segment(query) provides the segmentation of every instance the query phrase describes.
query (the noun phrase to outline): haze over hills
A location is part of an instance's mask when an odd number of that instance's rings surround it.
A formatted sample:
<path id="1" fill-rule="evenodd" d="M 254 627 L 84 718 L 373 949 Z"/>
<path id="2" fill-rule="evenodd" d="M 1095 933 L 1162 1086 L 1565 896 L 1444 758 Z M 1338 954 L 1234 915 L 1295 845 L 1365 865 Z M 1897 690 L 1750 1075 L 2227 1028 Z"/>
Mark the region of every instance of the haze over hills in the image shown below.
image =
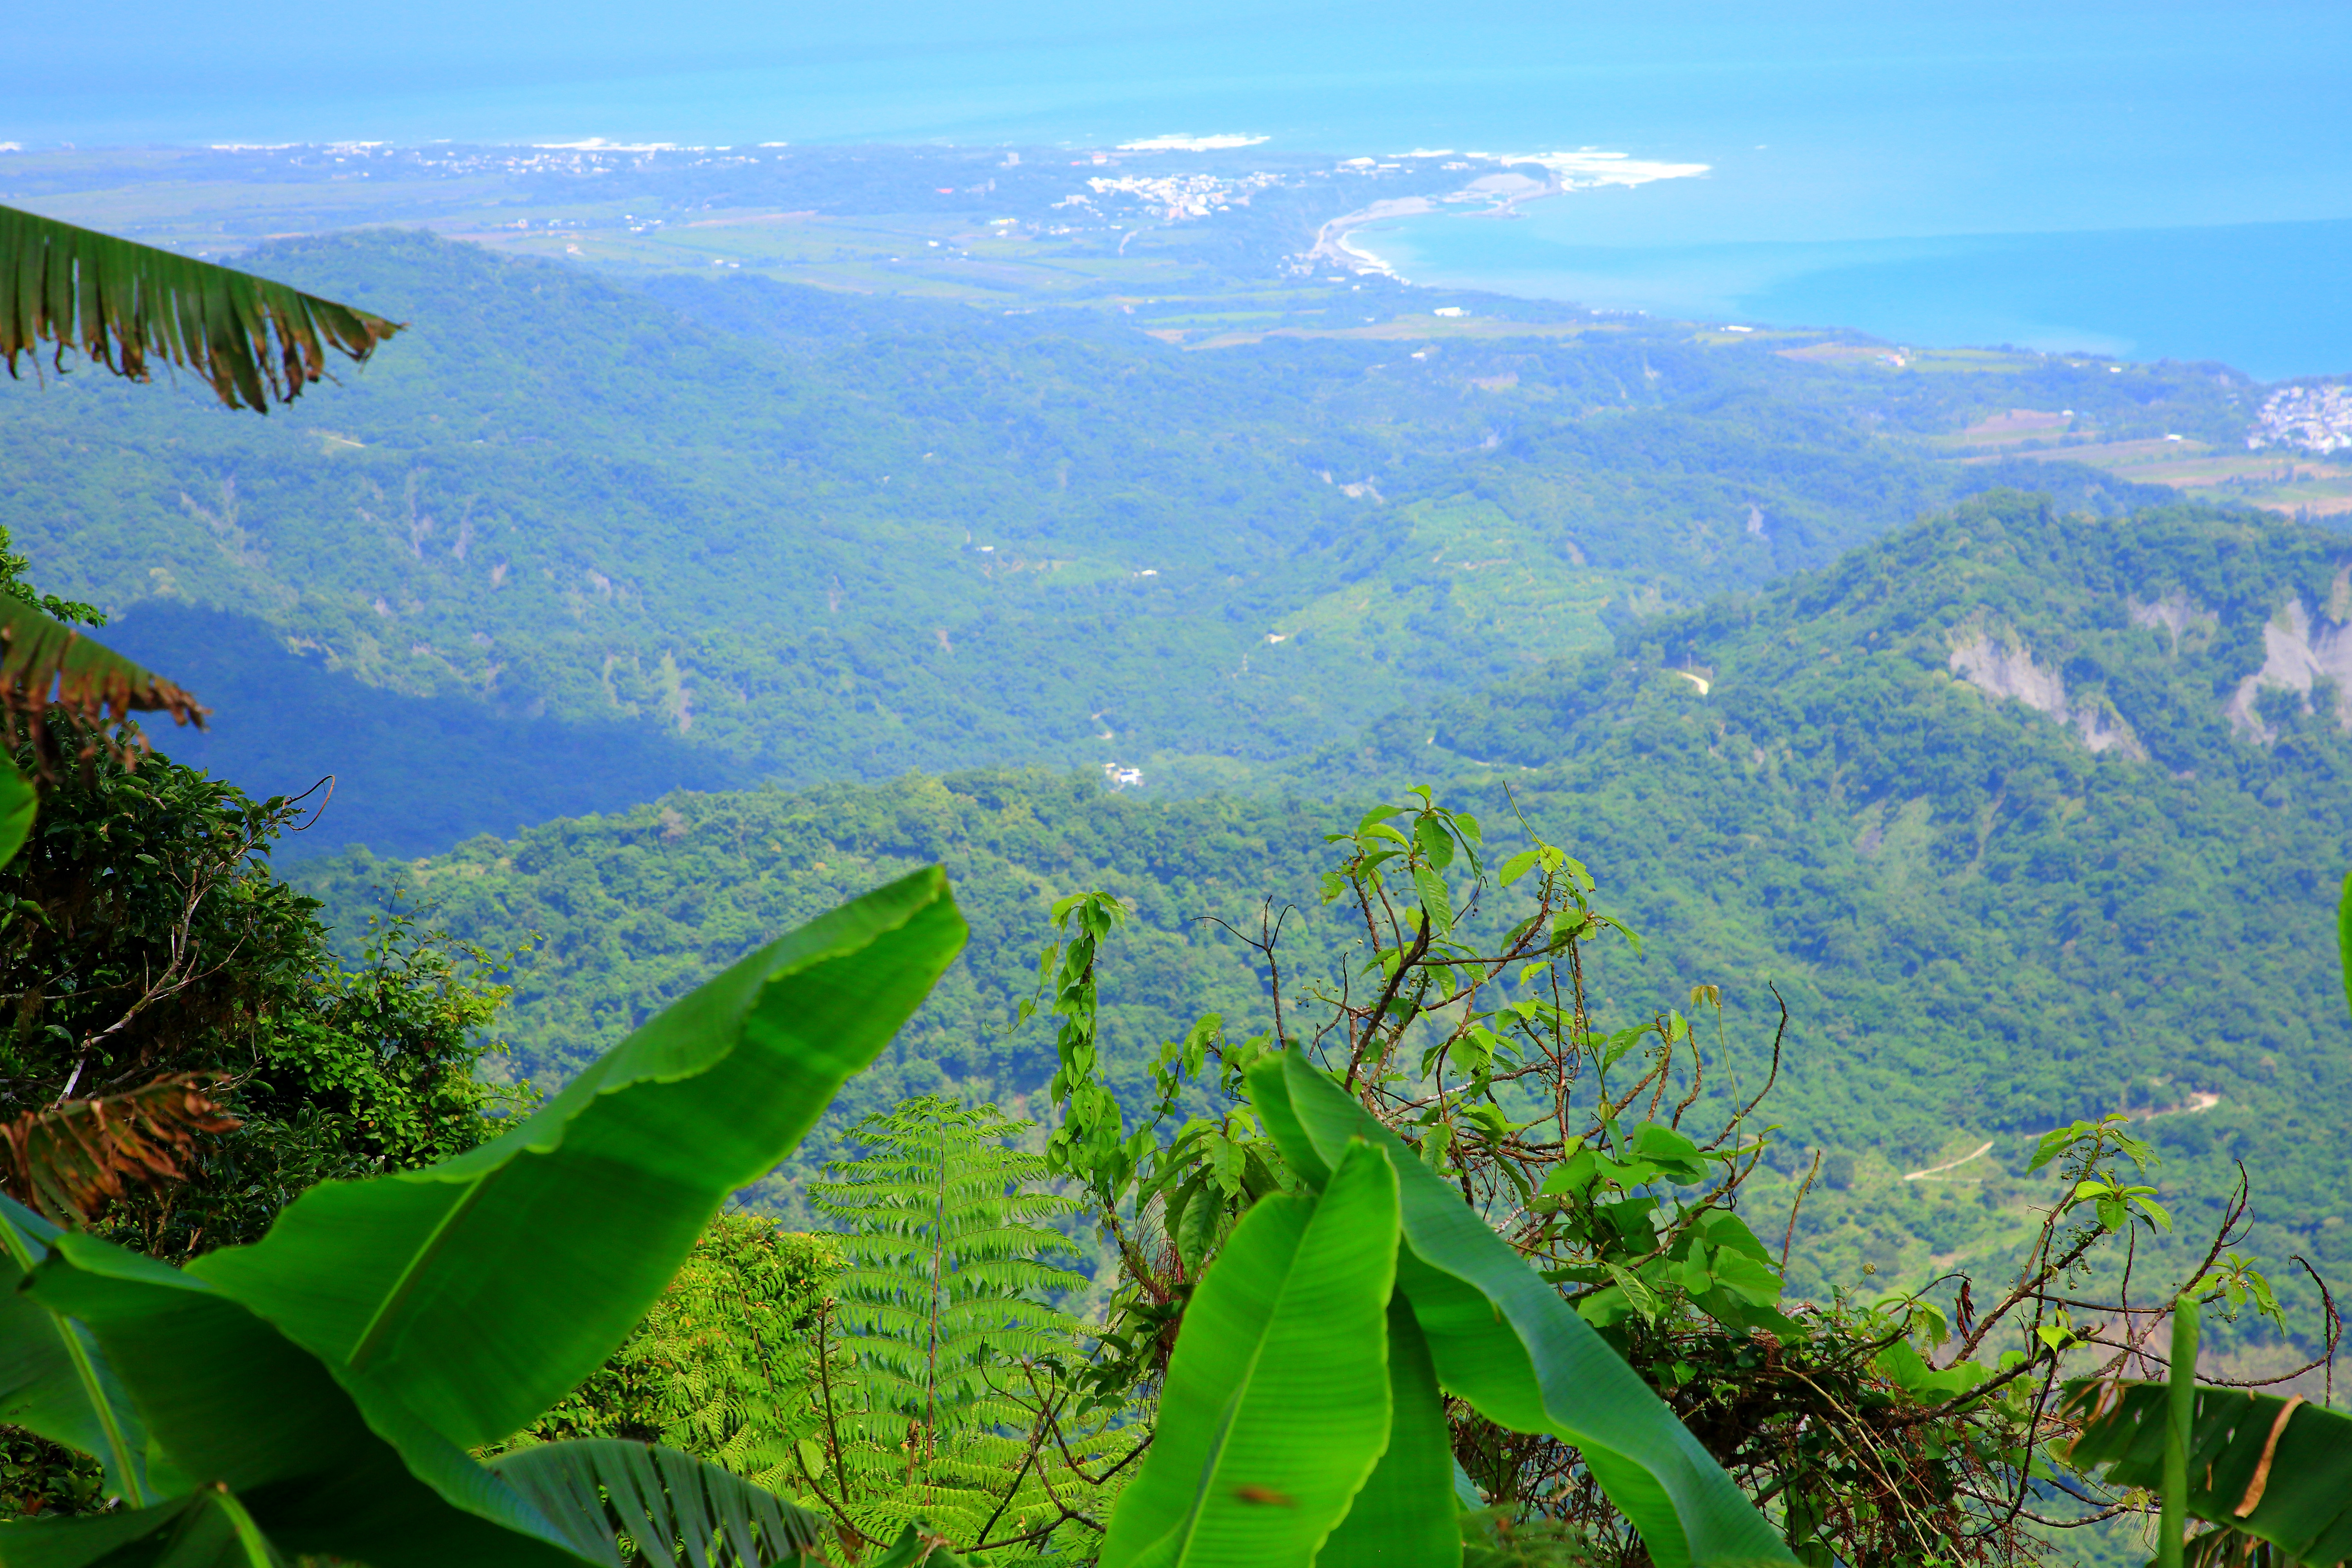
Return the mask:
<path id="1" fill-rule="evenodd" d="M 983 763 L 1138 766 L 1157 787 L 1211 788 L 1304 752 L 1408 699 L 1601 643 L 1611 616 L 1762 583 L 1992 483 L 2023 481 L 2101 510 L 2163 493 L 1968 437 L 2010 407 L 2059 405 L 2081 431 L 2231 441 L 2252 416 L 2253 387 L 2222 373 L 2028 355 L 1962 357 L 1889 374 L 1833 336 L 1765 339 L 1593 319 L 1473 336 L 1454 318 L 1392 316 L 1380 337 L 1278 337 L 1187 353 L 1093 310 L 1008 317 L 743 279 L 652 279 L 640 289 L 418 237 L 381 234 L 274 245 L 254 262 L 415 323 L 377 365 L 262 424 L 75 377 L 25 397 L 5 430 L 13 528 L 58 584 L 118 613 L 125 647 L 204 684 L 225 716 L 189 753 L 295 790 L 351 760 L 317 748 L 337 679 L 405 696 L 379 719 L 490 738 L 509 721 L 636 728 L 645 737 L 605 767 L 551 738 L 457 811 L 355 777 L 319 837 L 417 852 L 465 832 L 637 799 L 647 765 L 666 783 L 868 777 Z M 95 446 L 110 455 L 99 484 L 79 458 Z"/>
<path id="2" fill-rule="evenodd" d="M 2352 37 L 2342 6 L 2305 0 L 2167 5 L 2158 26 L 2123 25 L 2105 8 L 1999 1 L 1953 12 L 1801 0 L 1762 13 L 1703 4 L 1605 12 L 1519 4 L 1462 8 L 1202 6 L 1142 16 L 1051 4 L 987 11 L 898 0 L 827 16 L 719 5 L 675 14 L 653 29 L 625 8 L 573 7 L 560 29 L 466 5 L 350 16 L 340 37 L 369 72 L 314 71 L 305 30 L 226 29 L 164 5 L 138 6 L 106 73 L 26 82 L 0 110 L 0 142 L 29 147 L 0 165 L 99 144 L 231 143 L 255 160 L 329 143 L 347 153 L 465 153 L 465 142 L 667 144 L 736 165 L 909 143 L 992 164 L 1017 150 L 1025 167 L 1145 142 L 1242 142 L 1260 170 L 1318 154 L 1403 164 L 1416 153 L 1603 151 L 1702 173 L 1538 205 L 1521 224 L 1413 217 L 1406 273 L 1675 315 L 1858 326 L 1916 342 L 2101 348 L 2142 358 L 2222 359 L 2267 377 L 2344 368 L 2352 325 L 2333 281 L 2351 204 L 2352 139 L 2333 104 Z M 73 19 L 32 19 L 35 54 L 52 58 L 80 46 Z M 344 164 L 336 203 L 359 207 L 393 170 Z M 289 232 L 268 193 L 245 191 L 259 234 Z"/>

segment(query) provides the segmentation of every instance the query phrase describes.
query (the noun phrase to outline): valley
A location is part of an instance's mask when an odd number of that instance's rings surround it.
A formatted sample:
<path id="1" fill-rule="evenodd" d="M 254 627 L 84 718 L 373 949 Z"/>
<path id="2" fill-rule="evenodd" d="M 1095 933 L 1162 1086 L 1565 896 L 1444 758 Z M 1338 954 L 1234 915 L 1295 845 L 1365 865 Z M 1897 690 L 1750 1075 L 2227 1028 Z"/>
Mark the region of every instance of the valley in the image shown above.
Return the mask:
<path id="1" fill-rule="evenodd" d="M 533 163 L 345 151 L 118 158 L 110 184 L 64 153 L 6 165 L 15 197 L 261 268 L 410 324 L 377 363 L 262 422 L 78 374 L 21 388 L 0 436 L 5 524 L 47 587 L 101 605 L 113 644 L 200 690 L 217 717 L 163 749 L 267 795 L 337 778 L 325 813 L 277 854 L 350 942 L 389 898 L 494 949 L 528 939 L 502 1070 L 550 1089 L 750 945 L 917 864 L 944 861 L 980 936 L 929 1007 L 761 1198 L 787 1215 L 851 1118 L 916 1092 L 984 1094 L 1036 1114 L 1049 1042 L 1009 1030 L 1056 897 L 1100 885 L 1133 908 L 1106 1014 L 1113 1079 L 1135 1090 L 1150 1052 L 1206 1010 L 1252 1019 L 1267 988 L 1208 918 L 1294 906 L 1299 974 L 1340 973 L 1350 939 L 1318 910 L 1323 839 L 1370 801 L 1423 782 L 1496 825 L 1522 811 L 1587 860 L 1646 947 L 1603 960 L 1596 997 L 1632 1020 L 1717 984 L 1741 1075 L 1790 1007 L 1764 1197 L 1793 1199 L 1810 1148 L 1838 1155 L 1793 1231 L 1801 1289 L 2002 1257 L 2036 1198 L 2024 1160 L 2041 1130 L 2109 1109 L 2155 1114 L 2168 1202 L 2210 1217 L 2238 1157 L 2264 1172 L 2255 1247 L 2343 1268 L 2342 1169 L 2315 1127 L 2352 1100 L 2336 1062 L 2328 921 L 2352 805 L 2328 660 L 2271 668 L 2265 626 L 2317 648 L 2348 616 L 2332 534 L 2341 477 L 2334 452 L 2245 445 L 2282 394 L 2221 367 L 1878 343 L 1853 332 L 1680 322 L 1405 286 L 1298 259 L 1331 216 L 1465 176 L 1171 153 L 1086 158 L 839 148 L 729 164 L 710 151 L 572 149 Z M 1151 213 L 1108 210 L 1180 176 L 1225 182 Z M 1093 217 L 1055 205 L 1099 177 Z"/>
<path id="2" fill-rule="evenodd" d="M 947 864 L 979 933 L 971 955 L 831 1125 L 901 1096 L 963 1083 L 1011 1104 L 1051 1073 L 1050 1037 L 1010 1031 L 1055 898 L 1100 885 L 1129 904 L 1136 924 L 1108 948 L 1105 1027 L 1117 1082 L 1138 1093 L 1153 1047 L 1213 1011 L 1237 1034 L 1266 1029 L 1266 983 L 1227 927 L 1252 930 L 1263 900 L 1295 910 L 1286 988 L 1336 982 L 1350 942 L 1314 889 L 1349 805 L 1425 781 L 1487 822 L 1496 857 L 1509 853 L 1518 813 L 1585 860 L 1644 946 L 1600 953 L 1595 997 L 1614 1026 L 1682 1005 L 1696 984 L 1722 986 L 1727 1068 L 1744 1083 L 1764 1070 L 1780 994 L 1791 1020 L 1771 1104 L 1783 1133 L 1757 1192 L 1785 1205 L 1811 1147 L 1843 1151 L 1849 1163 L 1801 1210 L 1796 1289 L 1822 1293 L 1869 1265 L 1893 1283 L 2002 1255 L 2038 1201 L 2024 1164 L 2041 1131 L 2079 1117 L 2199 1109 L 2147 1123 L 2183 1234 L 2219 1213 L 2238 1158 L 2261 1173 L 2253 1247 L 2273 1258 L 2300 1251 L 2330 1274 L 2352 1264 L 2336 1197 L 2352 1175 L 2322 1128 L 2352 1092 L 2338 1039 L 2332 934 L 2337 867 L 2352 862 L 2352 749 L 2333 688 L 2264 681 L 2263 626 L 2288 603 L 2325 618 L 2347 557 L 2331 538 L 2254 514 L 2172 507 L 2096 521 L 2013 494 L 1985 498 L 1762 592 L 1624 627 L 1610 646 L 1397 710 L 1258 790 L 1171 802 L 1110 790 L 1083 772 L 972 770 L 875 784 L 675 795 L 618 814 L 550 823 L 412 862 L 353 854 L 305 864 L 299 876 L 347 929 L 396 896 L 478 941 L 544 934 L 518 975 L 511 1069 L 553 1084 L 739 952 L 853 890 L 933 859 Z M 2023 700 L 1990 689 L 1959 650 L 1990 637 L 2049 676 Z M 2095 710 L 2133 743 L 2094 750 L 2074 715 Z M 2134 607 L 2171 601 L 2197 606 L 2184 636 Z M 1991 1151 L 1947 1182 L 1908 1177 L 1991 1142 Z M 2274 732 L 2263 742 L 2232 710 L 2242 686 Z"/>

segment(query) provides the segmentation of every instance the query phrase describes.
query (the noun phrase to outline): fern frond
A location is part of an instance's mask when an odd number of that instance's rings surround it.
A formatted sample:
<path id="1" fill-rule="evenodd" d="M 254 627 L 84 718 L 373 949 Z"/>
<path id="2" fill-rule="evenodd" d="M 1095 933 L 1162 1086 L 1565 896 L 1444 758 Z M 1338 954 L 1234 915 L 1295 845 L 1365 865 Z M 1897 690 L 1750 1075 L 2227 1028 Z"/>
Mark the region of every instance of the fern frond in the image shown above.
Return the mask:
<path id="1" fill-rule="evenodd" d="M 1050 1226 L 1082 1205 L 1040 1188 L 1048 1176 L 1042 1158 L 1010 1145 L 1026 1125 L 938 1098 L 912 1100 L 853 1130 L 864 1157 L 835 1164 L 809 1191 L 813 1205 L 841 1226 L 844 1268 L 835 1283 L 818 1378 L 833 1397 L 825 1430 L 835 1516 L 866 1539 L 889 1539 L 909 1522 L 1007 1562 L 1069 1558 L 1054 1545 L 1055 1529 L 1083 1555 L 1085 1527 L 1066 1523 L 1064 1505 L 1106 1519 L 1107 1490 L 1073 1470 L 1065 1449 L 1096 1476 L 1110 1468 L 1104 1422 L 1069 1422 L 1067 1387 L 1034 1373 L 1040 1363 L 1072 1364 L 1084 1359 L 1080 1324 L 1053 1302 L 1088 1283 L 1084 1276 L 1050 1260 L 1072 1252 L 1068 1238 Z M 1108 1437 L 1115 1449 L 1137 1441 L 1131 1434 Z M 1046 1420 L 1061 1428 L 1055 1441 L 1045 1441 Z"/>

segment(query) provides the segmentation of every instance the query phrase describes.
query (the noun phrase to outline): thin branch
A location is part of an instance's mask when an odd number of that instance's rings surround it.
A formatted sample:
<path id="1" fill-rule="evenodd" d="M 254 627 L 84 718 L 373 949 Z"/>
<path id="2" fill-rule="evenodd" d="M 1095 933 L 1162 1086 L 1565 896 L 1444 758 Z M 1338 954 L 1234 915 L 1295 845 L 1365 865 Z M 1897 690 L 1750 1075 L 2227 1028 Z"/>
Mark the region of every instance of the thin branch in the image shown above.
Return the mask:
<path id="1" fill-rule="evenodd" d="M 1785 1281 L 1788 1269 L 1788 1261 L 1793 1240 L 1793 1234 L 1801 1207 L 1822 1165 L 1824 1151 L 1816 1146 L 1809 1171 L 1791 1205 L 1780 1256 L 1780 1272 Z"/>
<path id="2" fill-rule="evenodd" d="M 1345 1087 L 1352 1091 L 1367 1047 L 1381 1028 L 1383 1020 L 1408 973 L 1418 963 L 1429 945 L 1432 931 L 1428 912 L 1423 910 L 1418 934 L 1410 949 L 1402 952 L 1395 968 L 1370 1015 L 1364 1035 L 1355 1045 L 1344 1082 Z"/>

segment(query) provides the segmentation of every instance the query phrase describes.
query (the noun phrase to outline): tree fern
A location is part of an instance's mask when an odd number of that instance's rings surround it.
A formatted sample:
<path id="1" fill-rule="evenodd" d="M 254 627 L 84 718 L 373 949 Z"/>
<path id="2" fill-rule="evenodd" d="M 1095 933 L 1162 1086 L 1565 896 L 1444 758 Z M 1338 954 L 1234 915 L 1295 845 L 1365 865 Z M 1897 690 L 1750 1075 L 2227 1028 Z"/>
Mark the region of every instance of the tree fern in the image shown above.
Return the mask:
<path id="1" fill-rule="evenodd" d="M 805 1489 L 793 1442 L 811 1428 L 809 1377 L 819 1313 L 840 1260 L 834 1237 L 787 1233 L 761 1215 L 722 1215 L 706 1230 L 671 1285 L 645 1321 L 603 1369 L 534 1424 L 520 1444 L 579 1437 L 613 1437 L 657 1444 L 709 1459 L 762 1487 L 787 1492 Z"/>
<path id="2" fill-rule="evenodd" d="M 824 1473 L 811 1475 L 801 1494 L 867 1541 L 888 1541 L 916 1522 L 962 1548 L 1046 1558 L 1090 1552 L 1110 1479 L 1135 1436 L 1077 1415 L 1073 1373 L 1084 1358 L 1079 1322 L 1051 1300 L 1087 1283 L 1083 1276 L 1044 1260 L 1069 1244 L 1046 1223 L 1082 1205 L 1037 1189 L 1046 1174 L 1044 1158 L 1006 1146 L 1027 1124 L 936 1098 L 910 1100 L 854 1130 L 866 1157 L 828 1166 L 830 1180 L 811 1185 L 812 1205 L 841 1225 L 844 1267 L 820 1318 L 811 1393 Z"/>

